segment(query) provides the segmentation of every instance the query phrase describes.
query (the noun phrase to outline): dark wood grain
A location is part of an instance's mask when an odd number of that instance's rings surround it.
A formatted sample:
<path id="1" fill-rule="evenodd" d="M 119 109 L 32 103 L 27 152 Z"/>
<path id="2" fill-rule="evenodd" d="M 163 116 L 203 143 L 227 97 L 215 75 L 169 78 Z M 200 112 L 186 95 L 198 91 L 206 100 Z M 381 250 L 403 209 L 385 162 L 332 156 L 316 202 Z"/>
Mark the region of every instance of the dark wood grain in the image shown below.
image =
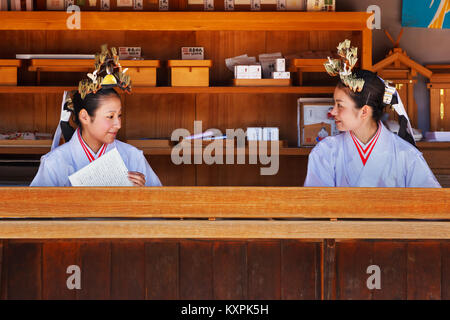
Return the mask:
<path id="1" fill-rule="evenodd" d="M 367 287 L 367 280 L 369 276 L 366 272 L 368 267 L 373 264 L 373 243 L 368 241 L 345 241 L 345 242 L 336 242 L 336 262 L 337 278 L 336 299 L 352 299 L 365 299 L 363 300 L 371 299 L 372 293 Z"/>
<path id="2" fill-rule="evenodd" d="M 247 244 L 243 241 L 215 241 L 213 251 L 214 259 L 214 299 L 218 299 L 223 300 L 227 299 L 242 300 L 247 298 Z"/>
<path id="3" fill-rule="evenodd" d="M 442 277 L 441 290 L 442 294 L 441 298 L 444 300 L 450 300 L 450 243 L 446 241 L 441 243 L 442 268 Z"/>
<path id="4" fill-rule="evenodd" d="M 167 241 L 153 240 L 145 243 L 145 284 L 146 299 L 155 299 L 173 300 L 178 298 L 179 286 L 179 281 L 178 277 L 179 271 L 179 246 L 178 241 Z"/>
<path id="5" fill-rule="evenodd" d="M 324 239 L 321 244 L 320 274 L 321 282 L 321 300 L 332 300 L 336 299 L 336 243 L 334 239 Z"/>
<path id="6" fill-rule="evenodd" d="M 421 299 L 430 300 L 441 299 L 441 255 L 440 244 L 437 242 L 409 242 L 407 249 L 407 299 Z"/>
<path id="7" fill-rule="evenodd" d="M 67 274 L 67 268 L 72 265 L 80 266 L 79 253 L 79 243 L 70 241 L 51 241 L 43 243 L 43 262 L 42 266 L 43 270 L 43 299 L 69 299 L 73 300 L 76 299 L 77 289 L 69 290 L 67 286 L 67 280 L 70 274 Z M 83 276 L 83 270 L 81 270 L 81 279 Z"/>
<path id="8" fill-rule="evenodd" d="M 180 283 L 180 291 L 179 295 L 180 299 L 213 299 L 213 272 L 212 241 L 194 241 L 186 240 L 180 242 L 180 271 L 179 275 Z"/>
<path id="9" fill-rule="evenodd" d="M 106 240 L 85 241 L 80 242 L 80 256 L 82 275 L 82 283 L 81 290 L 77 293 L 77 298 L 85 300 L 90 299 L 100 299 L 105 300 L 110 298 L 111 288 L 111 242 Z"/>
<path id="10" fill-rule="evenodd" d="M 407 285 L 407 268 L 406 264 L 407 258 L 407 246 L 405 242 L 393 242 L 383 241 L 381 242 L 376 242 L 372 245 L 374 249 L 373 264 L 380 266 L 381 276 L 381 289 L 374 289 L 372 292 L 372 298 L 378 300 L 399 300 L 406 299 Z"/>
<path id="11" fill-rule="evenodd" d="M 281 265 L 280 267 L 281 254 L 280 241 L 249 241 L 248 246 L 247 258 L 248 260 L 248 299 L 281 299 Z"/>
<path id="12" fill-rule="evenodd" d="M 321 295 L 317 291 L 317 283 L 320 282 L 320 275 L 318 278 L 318 269 L 321 265 L 317 265 L 317 253 L 318 244 L 313 242 L 303 242 L 296 240 L 281 240 L 281 299 L 286 300 L 309 299 L 316 299 Z"/>
<path id="13" fill-rule="evenodd" d="M 117 240 L 112 242 L 111 246 L 111 259 L 112 263 L 111 276 L 111 299 L 130 299 L 139 300 L 145 298 L 145 254 L 144 241 L 129 241 Z"/>

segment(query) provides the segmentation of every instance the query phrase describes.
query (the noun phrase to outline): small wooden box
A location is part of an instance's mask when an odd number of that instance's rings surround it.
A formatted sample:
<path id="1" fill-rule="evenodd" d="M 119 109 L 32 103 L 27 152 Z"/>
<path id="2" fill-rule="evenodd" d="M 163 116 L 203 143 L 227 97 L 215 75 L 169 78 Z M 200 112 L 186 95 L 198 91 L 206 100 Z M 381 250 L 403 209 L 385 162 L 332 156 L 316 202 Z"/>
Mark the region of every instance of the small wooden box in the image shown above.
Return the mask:
<path id="1" fill-rule="evenodd" d="M 7 59 L 9 60 L 0 60 L 0 85 L 15 86 L 17 85 L 17 70 L 21 65 L 21 60 L 11 59 Z"/>
<path id="2" fill-rule="evenodd" d="M 45 72 L 92 72 L 94 69 L 94 60 L 90 59 L 32 59 L 28 71 Z M 156 86 L 156 69 L 160 67 L 160 60 L 120 60 L 120 63 L 123 69 L 128 68 L 127 73 L 131 76 L 132 86 Z"/>
<path id="3" fill-rule="evenodd" d="M 170 77 L 171 79 L 171 86 L 175 87 L 186 86 L 200 86 L 209 87 L 209 70 L 212 65 L 212 60 L 169 60 L 168 65 L 171 69 Z"/>
<path id="4" fill-rule="evenodd" d="M 430 90 L 430 131 L 450 131 L 450 65 L 427 65 L 426 67 L 433 72 L 430 81 L 427 86 Z"/>

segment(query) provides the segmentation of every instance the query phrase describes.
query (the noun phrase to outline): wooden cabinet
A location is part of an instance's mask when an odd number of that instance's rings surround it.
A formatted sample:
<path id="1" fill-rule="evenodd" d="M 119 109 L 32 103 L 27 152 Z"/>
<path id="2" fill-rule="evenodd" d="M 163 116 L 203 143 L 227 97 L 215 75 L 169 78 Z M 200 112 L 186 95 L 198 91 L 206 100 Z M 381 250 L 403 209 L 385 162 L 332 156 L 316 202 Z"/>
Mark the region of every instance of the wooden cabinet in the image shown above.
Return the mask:
<path id="1" fill-rule="evenodd" d="M 111 46 L 141 46 L 144 59 L 162 61 L 157 71 L 157 87 L 133 87 L 133 95 L 122 95 L 124 117 L 119 139 L 124 141 L 145 138 L 170 138 L 174 129 L 183 128 L 193 132 L 194 120 L 202 120 L 202 129 L 215 128 L 221 130 L 254 127 L 280 127 L 280 140 L 286 140 L 289 145 L 280 150 L 279 174 L 272 176 L 260 176 L 261 164 L 251 165 L 246 157 L 246 164 L 222 165 L 174 165 L 171 161 L 170 148 L 143 148 L 144 152 L 164 185 L 249 185 L 302 186 L 306 173 L 308 148 L 297 148 L 297 101 L 298 97 L 331 95 L 334 89 L 334 80 L 323 73 L 323 81 L 310 82 L 304 77 L 302 87 L 297 84 L 287 87 L 232 87 L 233 74 L 225 67 L 225 59 L 246 53 L 250 56 L 273 52 L 281 52 L 285 55 L 307 51 L 334 51 L 338 43 L 344 39 L 350 39 L 359 49 L 362 67 L 370 70 L 372 61 L 372 35 L 365 23 L 370 14 L 363 12 L 124 12 L 80 12 L 80 30 L 67 29 L 66 20 L 71 16 L 64 12 L 0 12 L 1 59 L 14 59 L 17 53 L 53 53 L 94 54 L 104 42 Z M 0 131 L 35 131 L 53 133 L 58 122 L 60 106 L 63 90 L 75 88 L 84 73 L 41 73 L 39 87 L 36 83 L 36 73 L 28 71 L 27 60 L 18 71 L 18 86 L 0 86 Z M 180 59 L 180 48 L 184 46 L 201 46 L 205 48 L 205 59 L 212 60 L 209 87 L 170 87 L 167 60 Z M 16 157 L 31 153 L 37 159 L 49 150 L 49 146 L 9 146 L 0 147 L 0 157 Z"/>

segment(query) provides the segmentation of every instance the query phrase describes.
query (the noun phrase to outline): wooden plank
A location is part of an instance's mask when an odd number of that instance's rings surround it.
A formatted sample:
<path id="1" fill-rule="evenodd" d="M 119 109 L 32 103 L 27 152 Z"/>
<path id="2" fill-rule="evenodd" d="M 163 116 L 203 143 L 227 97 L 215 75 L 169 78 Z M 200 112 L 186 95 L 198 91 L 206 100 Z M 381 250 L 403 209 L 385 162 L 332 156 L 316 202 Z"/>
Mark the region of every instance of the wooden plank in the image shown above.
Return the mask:
<path id="1" fill-rule="evenodd" d="M 171 300 L 178 299 L 179 287 L 179 281 L 178 277 L 179 273 L 179 242 L 169 242 L 156 240 L 154 241 L 145 242 L 145 283 L 146 299 L 159 300 Z"/>
<path id="2" fill-rule="evenodd" d="M 336 300 L 336 241 L 333 239 L 323 239 L 321 246 L 321 270 L 321 300 Z"/>
<path id="3" fill-rule="evenodd" d="M 435 242 L 412 242 L 408 243 L 407 252 L 407 299 L 434 300 L 441 299 L 441 264 L 442 266 L 440 244 Z"/>
<path id="4" fill-rule="evenodd" d="M 441 299 L 444 300 L 450 300 L 450 243 L 448 242 L 441 242 L 442 267 L 442 277 L 441 290 L 442 294 Z"/>
<path id="5" fill-rule="evenodd" d="M 325 238 L 344 239 L 450 239 L 449 222 L 408 222 L 340 221 L 339 223 L 326 221 L 188 221 L 170 220 L 166 221 L 119 221 L 29 221 L 25 222 L 17 221 L 0 221 L 0 237 L 12 239 L 51 239 L 66 238 L 70 239 L 95 238 L 176 238 L 180 239 L 185 238 L 208 239 L 208 238 L 227 239 L 253 238 L 260 239 L 321 239 Z"/>
<path id="6" fill-rule="evenodd" d="M 145 298 L 145 250 L 143 241 L 120 241 L 118 240 L 111 243 L 111 299 L 116 299 L 123 300 L 127 299 L 134 300 L 141 300 Z"/>
<path id="7" fill-rule="evenodd" d="M 181 299 L 198 300 L 213 299 L 213 245 L 212 241 L 193 241 L 188 240 L 180 242 L 180 259 L 179 282 L 179 298 Z"/>
<path id="8" fill-rule="evenodd" d="M 110 298 L 111 288 L 111 242 L 102 240 L 104 241 L 83 241 L 79 243 L 80 247 L 80 258 L 82 274 L 81 289 L 77 295 L 77 299 L 88 300 L 94 299 L 97 300 L 106 300 Z"/>
<path id="9" fill-rule="evenodd" d="M 8 245 L 8 276 L 7 280 L 8 284 L 8 299 L 16 300 L 25 299 L 29 299 L 33 300 L 42 298 L 42 280 L 41 276 L 42 256 L 42 244 L 38 242 L 22 242 L 10 241 Z"/>
<path id="10" fill-rule="evenodd" d="M 250 241 L 248 244 L 247 258 L 248 264 L 248 299 L 253 300 L 272 300 L 281 298 L 281 250 L 280 241 Z"/>
<path id="11" fill-rule="evenodd" d="M 362 12 L 255 12 L 251 14 L 243 12 L 109 12 L 83 12 L 83 18 L 81 22 L 80 30 L 165 30 L 169 31 L 190 30 L 309 30 L 363 30 L 366 26 L 366 21 L 370 14 Z M 63 12 L 21 12 L 20 16 L 15 12 L 1 12 L 0 17 L 1 23 L 0 30 L 67 30 L 67 14 Z"/>
<path id="12" fill-rule="evenodd" d="M 372 298 L 378 300 L 405 300 L 407 296 L 406 294 L 407 290 L 407 268 L 406 264 L 407 258 L 407 246 L 405 242 L 397 242 L 387 241 L 377 242 L 379 241 L 373 243 L 373 264 L 380 267 L 381 275 L 381 289 L 376 289 L 372 291 Z"/>
<path id="13" fill-rule="evenodd" d="M 362 242 L 350 241 L 352 242 L 337 242 L 337 255 L 336 259 L 337 277 L 337 289 L 336 298 L 341 299 L 350 300 L 371 299 L 373 293 L 368 289 L 366 281 L 369 276 L 366 272 L 368 267 L 373 264 L 373 242 Z"/>
<path id="14" fill-rule="evenodd" d="M 246 242 L 240 241 L 215 241 L 213 249 L 213 262 L 214 295 L 214 299 L 223 300 L 243 300 L 247 298 L 247 246 Z"/>
<path id="15" fill-rule="evenodd" d="M 320 267 L 317 262 L 320 257 L 319 244 L 314 242 L 303 242 L 296 240 L 281 240 L 281 299 L 286 300 L 296 300 L 303 299 L 312 300 L 320 298 L 320 289 L 318 293 L 318 289 L 320 281 L 319 271 Z"/>
<path id="16" fill-rule="evenodd" d="M 165 188 L 161 187 L 145 188 L 127 188 L 123 187 L 109 188 L 92 187 L 78 188 L 51 188 L 5 187 L 0 189 L 0 217 L 125 217 L 239 217 L 330 218 L 370 218 L 423 219 L 448 219 L 450 211 L 449 199 L 450 189 L 418 188 L 399 188 L 393 193 L 391 188 L 311 188 L 291 187 L 287 188 L 267 187 L 199 187 L 195 188 L 185 187 Z M 92 197 L 92 194 L 101 194 L 103 197 Z M 79 199 L 85 199 L 81 204 Z M 381 203 L 378 199 L 385 199 Z M 76 211 L 71 209 L 77 207 Z"/>
<path id="17" fill-rule="evenodd" d="M 63 300 L 67 299 L 72 300 L 76 299 L 78 289 L 69 289 L 67 286 L 67 280 L 70 276 L 67 272 L 67 268 L 72 265 L 80 266 L 79 251 L 79 245 L 77 242 L 67 241 L 55 241 L 51 242 L 43 242 L 43 252 L 42 257 L 43 261 L 42 266 L 42 282 L 43 290 L 42 299 L 49 300 L 59 299 Z M 81 269 L 81 277 L 83 276 L 83 272 Z"/>

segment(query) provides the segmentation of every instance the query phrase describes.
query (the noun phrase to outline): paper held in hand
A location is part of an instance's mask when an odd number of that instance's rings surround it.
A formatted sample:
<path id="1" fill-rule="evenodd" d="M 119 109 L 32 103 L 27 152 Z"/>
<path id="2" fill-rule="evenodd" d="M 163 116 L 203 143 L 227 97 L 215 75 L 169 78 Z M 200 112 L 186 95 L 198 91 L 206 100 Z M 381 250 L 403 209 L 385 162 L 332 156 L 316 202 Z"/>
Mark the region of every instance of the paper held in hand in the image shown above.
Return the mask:
<path id="1" fill-rule="evenodd" d="M 116 148 L 108 152 L 88 165 L 68 177 L 73 187 L 74 186 L 133 186 L 133 183 L 128 178 L 128 170 L 126 167 L 124 162 Z"/>

